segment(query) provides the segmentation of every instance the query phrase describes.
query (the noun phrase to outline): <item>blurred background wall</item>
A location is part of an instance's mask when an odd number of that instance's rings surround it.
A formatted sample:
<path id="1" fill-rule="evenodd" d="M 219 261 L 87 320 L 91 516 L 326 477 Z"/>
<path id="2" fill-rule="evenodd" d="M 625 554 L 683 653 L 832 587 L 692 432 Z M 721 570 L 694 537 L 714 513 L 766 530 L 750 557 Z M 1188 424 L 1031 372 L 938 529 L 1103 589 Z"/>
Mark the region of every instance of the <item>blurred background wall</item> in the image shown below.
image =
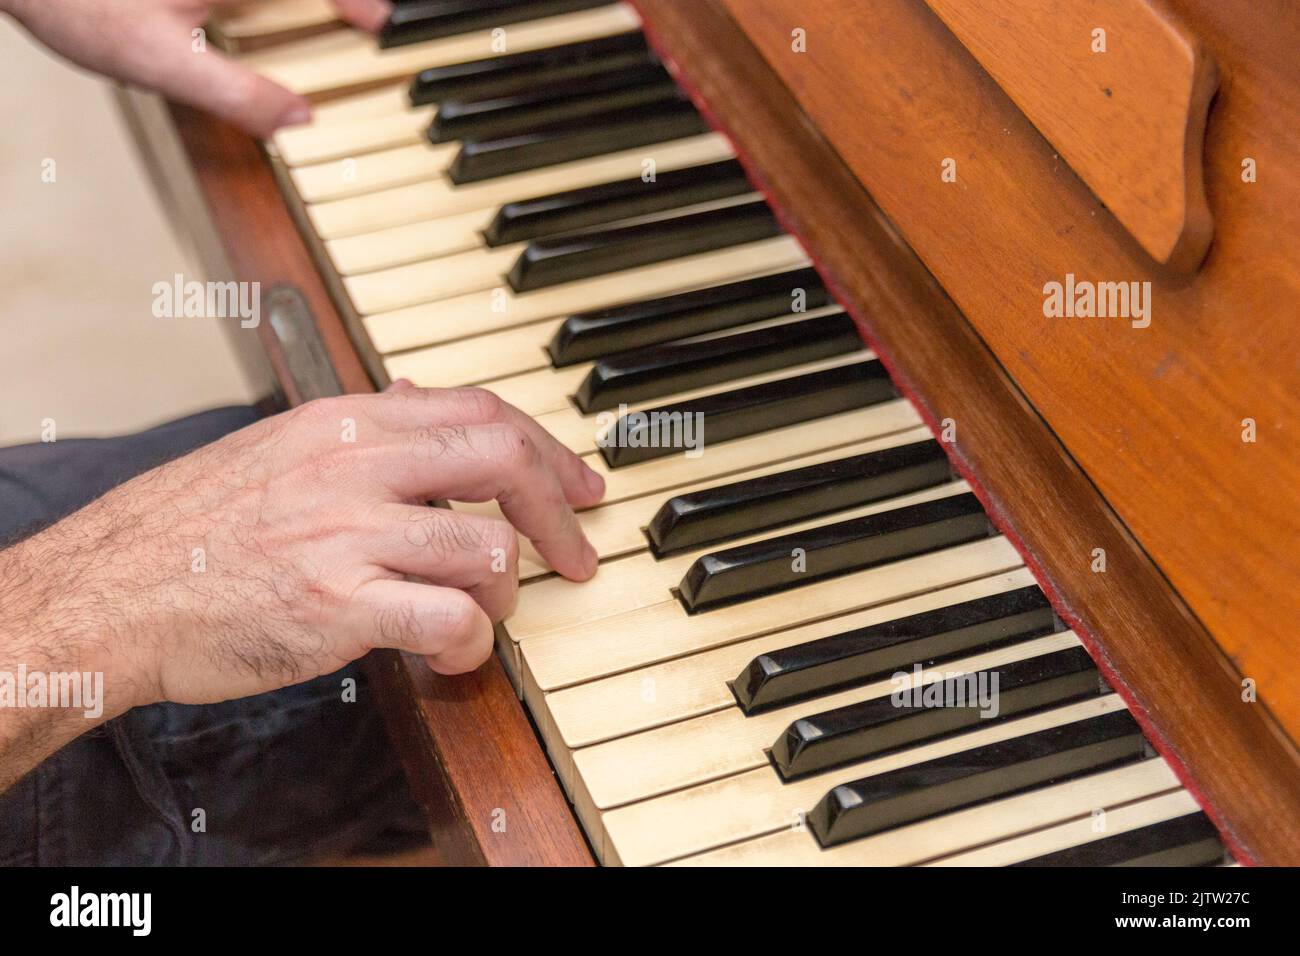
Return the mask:
<path id="1" fill-rule="evenodd" d="M 75 70 L 35 45 L 11 20 L 0 19 L 0 446 L 38 439 L 43 418 L 55 419 L 58 437 L 97 436 L 131 431 L 216 405 L 250 402 L 254 396 L 215 320 L 189 318 L 159 319 L 152 316 L 153 284 L 179 274 L 202 279 L 172 234 L 105 83 Z M 54 160 L 55 182 L 42 182 L 45 160 Z"/>

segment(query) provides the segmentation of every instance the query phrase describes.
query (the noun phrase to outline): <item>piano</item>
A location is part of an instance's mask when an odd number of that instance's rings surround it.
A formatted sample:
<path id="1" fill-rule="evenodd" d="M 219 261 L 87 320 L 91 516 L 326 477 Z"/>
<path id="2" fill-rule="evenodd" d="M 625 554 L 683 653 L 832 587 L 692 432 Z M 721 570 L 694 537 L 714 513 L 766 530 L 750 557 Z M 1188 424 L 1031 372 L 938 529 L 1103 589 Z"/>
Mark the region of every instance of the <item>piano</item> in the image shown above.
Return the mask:
<path id="1" fill-rule="evenodd" d="M 366 665 L 443 860 L 458 865 L 1227 865 L 1300 863 L 1300 680 L 1292 663 L 1297 605 L 1300 467 L 1293 453 L 1298 374 L 1297 74 L 1300 17 L 1282 0 L 1233 8 L 1208 0 L 1099 0 L 1066 8 L 1039 0 L 637 0 L 408 0 L 376 38 L 343 27 L 325 0 L 261 0 L 225 8 L 209 34 L 229 52 L 316 103 L 313 121 L 260 142 L 184 107 L 126 90 L 119 97 L 161 190 L 212 278 L 262 282 L 265 320 L 257 331 L 231 330 L 252 368 L 287 405 L 406 378 L 423 387 L 483 387 L 530 413 L 606 478 L 607 499 L 579 517 L 602 560 L 591 582 L 563 580 L 523 541 L 519 606 L 498 628 L 498 654 L 475 675 L 442 679 L 409 654 L 372 653 Z M 496 514 L 495 503 L 438 505 Z"/>

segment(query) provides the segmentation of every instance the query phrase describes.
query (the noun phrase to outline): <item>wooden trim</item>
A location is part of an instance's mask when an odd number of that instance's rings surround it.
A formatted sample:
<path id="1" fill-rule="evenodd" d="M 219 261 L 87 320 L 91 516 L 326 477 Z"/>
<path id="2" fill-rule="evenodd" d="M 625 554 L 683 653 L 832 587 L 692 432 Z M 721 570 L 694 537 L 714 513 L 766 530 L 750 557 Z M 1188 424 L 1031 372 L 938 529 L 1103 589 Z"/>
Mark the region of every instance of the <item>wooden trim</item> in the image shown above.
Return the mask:
<path id="1" fill-rule="evenodd" d="M 366 658 L 367 671 L 416 796 L 426 810 L 440 859 L 450 865 L 592 865 L 592 856 L 511 684 L 496 657 L 474 674 L 450 679 L 433 674 L 420 659 L 389 652 L 374 652 Z M 306 301 L 344 392 L 373 392 L 373 385 L 292 219 L 263 150 L 252 138 L 188 107 L 172 104 L 170 114 L 194 171 L 198 188 L 237 280 L 294 287 Z M 258 331 L 291 403 L 301 397 L 273 332 L 265 321 Z"/>
<path id="2" fill-rule="evenodd" d="M 1002 366 L 797 104 L 719 1 L 637 0 L 652 40 L 712 119 L 731 136 L 743 161 L 791 231 L 802 239 L 829 284 L 935 432 L 945 418 L 957 422 L 957 441 L 947 446 L 956 466 L 972 482 L 1001 529 L 1014 541 L 1064 619 L 1073 626 L 1176 771 L 1211 814 L 1238 855 L 1269 864 L 1300 864 L 1300 762 L 1293 746 L 1262 705 L 1241 702 L 1240 676 L 1005 372 Z M 1107 550 L 1107 573 L 1091 573 L 1089 557 L 1095 547 Z"/>
<path id="3" fill-rule="evenodd" d="M 1172 13 L 1144 0 L 1104 0 L 1100 3 L 1063 5 L 1052 0 L 926 0 L 927 4 L 1157 264 L 1179 273 L 1193 273 L 1207 254 L 1214 227 L 1203 184 L 1204 136 L 1210 101 L 1218 87 L 1218 67 L 1198 37 Z M 1105 56 L 1095 55 L 1086 39 L 1098 23 L 1105 23 L 1109 46 Z"/>

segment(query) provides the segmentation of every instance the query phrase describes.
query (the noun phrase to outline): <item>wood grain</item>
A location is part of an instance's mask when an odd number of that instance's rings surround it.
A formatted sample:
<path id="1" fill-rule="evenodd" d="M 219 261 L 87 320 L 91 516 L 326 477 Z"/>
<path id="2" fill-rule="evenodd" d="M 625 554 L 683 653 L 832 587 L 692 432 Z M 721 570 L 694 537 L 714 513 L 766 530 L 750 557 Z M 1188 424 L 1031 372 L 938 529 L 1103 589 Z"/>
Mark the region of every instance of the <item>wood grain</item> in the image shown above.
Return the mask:
<path id="1" fill-rule="evenodd" d="M 473 675 L 450 678 L 435 676 L 421 660 L 391 652 L 374 652 L 365 659 L 368 672 L 414 793 L 426 810 L 440 858 L 449 865 L 591 865 L 591 855 L 513 689 L 496 657 Z M 374 391 L 361 361 L 299 235 L 264 154 L 249 136 L 188 108 L 174 105 L 171 111 L 237 279 L 295 285 L 309 303 L 341 384 L 349 393 Z M 295 401 L 295 386 L 276 350 L 274 337 L 266 327 L 266 342 L 286 393 Z M 504 820 L 504 833 L 493 827 Z"/>
<path id="2" fill-rule="evenodd" d="M 1214 247 L 1193 280 L 1152 271 L 1148 258 L 922 0 L 865 5 L 849 0 L 724 0 L 801 106 L 918 255 L 1144 549 L 1294 740 L 1300 739 L 1300 670 L 1294 666 L 1294 621 L 1300 618 L 1300 461 L 1292 434 L 1300 417 L 1300 246 L 1284 238 L 1300 234 L 1300 183 L 1286 171 L 1300 167 L 1300 57 L 1300 14 L 1294 4 L 1271 0 L 1243 6 L 1208 0 L 1172 0 L 1169 6 L 1215 55 L 1225 78 L 1206 132 L 1206 187 L 1217 223 Z M 1092 282 L 1150 281 L 1150 327 L 1135 329 L 1127 318 L 1045 318 L 1044 286 L 1070 275 Z M 789 33 L 797 26 L 808 31 L 808 53 L 792 53 Z M 957 182 L 941 182 L 939 165 L 945 156 L 957 159 Z M 1069 558 L 1084 567 L 1100 542 L 1082 542 Z M 1243 181 L 1243 161 L 1257 163 L 1258 182 Z M 871 104 L 845 122 L 845 103 Z M 1254 421 L 1257 441 L 1242 441 L 1246 419 Z M 887 46 L 871 46 L 872 36 L 888 36 Z"/>
<path id="3" fill-rule="evenodd" d="M 1190 612 L 1089 479 L 1121 491 L 1116 463 L 1142 468 L 1116 436 L 1136 430 L 1132 422 L 1114 425 L 1119 396 L 1158 422 L 1171 414 L 1146 377 L 1122 378 L 1115 367 L 1141 345 L 1116 329 L 1115 341 L 1099 346 L 1062 328 L 1046 338 L 1041 323 L 1025 323 L 1012 363 L 1062 421 L 1063 438 L 1089 434 L 1099 426 L 1091 416 L 1110 416 L 1103 457 L 1096 443 L 1082 443 L 1094 470 L 1087 475 L 864 189 L 863 184 L 806 118 L 792 93 L 828 106 L 820 93 L 836 90 L 835 118 L 820 127 L 829 135 L 863 129 L 876 148 L 855 154 L 866 175 L 887 159 L 899 175 L 933 176 L 936 187 L 913 187 L 919 200 L 938 189 L 938 158 L 949 151 L 921 153 L 935 162 L 918 162 L 898 141 L 900 130 L 928 129 L 941 105 L 908 102 L 932 87 L 936 96 L 960 96 L 963 81 L 989 102 L 1004 96 L 989 79 L 939 82 L 965 52 L 929 12 L 905 5 L 872 5 L 870 18 L 852 13 L 853 3 L 792 4 L 781 14 L 782 0 L 697 2 L 687 11 L 672 0 L 639 0 L 653 38 L 714 118 L 729 131 L 751 173 L 761 183 L 789 228 L 805 241 L 840 300 L 860 320 L 869 344 L 909 390 L 932 428 L 947 417 L 957 422 L 956 443 L 948 447 L 1000 524 L 1016 539 L 1059 610 L 1130 702 L 1134 713 L 1208 807 L 1238 853 L 1273 863 L 1300 863 L 1300 765 L 1294 748 L 1262 705 L 1242 703 L 1239 671 Z M 1272 633 L 1281 639 L 1295 614 L 1282 613 L 1276 621 L 1246 604 L 1269 581 L 1273 609 L 1283 612 L 1294 597 L 1283 585 L 1295 560 L 1282 552 L 1295 516 L 1284 511 L 1273 476 L 1246 475 L 1236 460 L 1216 470 L 1192 453 L 1196 465 L 1151 475 L 1144 495 L 1119 495 L 1144 529 L 1168 523 L 1175 537 L 1196 537 L 1204 566 L 1179 566 L 1182 578 L 1189 574 L 1219 587 L 1224 577 L 1247 595 L 1229 595 L 1230 631 L 1238 635 Z M 933 21 L 926 30 L 946 43 L 942 56 L 923 47 L 918 51 L 895 23 L 887 56 L 842 50 L 841 69 L 790 69 L 788 86 L 755 52 L 725 7 L 751 17 L 750 29 L 768 37 L 768 57 L 778 59 L 789 51 L 790 24 L 820 25 L 810 30 L 810 48 L 864 35 L 866 19 L 888 19 L 896 6 Z M 1006 192 L 982 210 L 989 219 L 979 241 L 944 242 L 935 267 L 970 281 L 968 297 L 977 304 L 1000 288 L 994 281 L 1046 245 L 1064 240 L 1050 229 L 1027 234 L 1008 213 Z M 1144 447 L 1167 467 L 1178 443 L 1179 428 L 1145 437 Z M 1107 400 L 1061 409 L 1060 396 L 1104 381 Z M 1281 399 L 1285 381 L 1279 366 L 1287 350 L 1263 362 L 1274 378 L 1253 388 Z M 859 74 L 876 70 L 891 78 L 882 93 L 852 92 Z M 969 134 L 956 155 L 987 158 L 993 148 Z M 1017 141 L 990 120 L 974 127 L 997 135 L 997 150 Z M 1013 250 L 999 239 L 997 257 L 988 253 L 998 229 L 1016 232 L 1019 242 Z M 927 239 L 967 220 L 920 222 Z M 1089 571 L 1091 551 L 1100 546 L 1108 555 L 1107 573 Z M 1262 480 L 1275 497 L 1236 507 Z M 1265 451 L 1279 475 L 1293 475 L 1281 449 Z M 1041 365 L 1052 365 L 1065 378 L 1046 393 Z M 1153 326 L 1173 336 L 1179 320 L 1171 311 Z M 1082 356 L 1105 355 L 1084 378 L 1077 368 Z M 1017 136 L 1045 146 L 1025 120 L 1018 120 Z M 873 103 L 844 123 L 846 102 Z M 1259 553 L 1237 554 L 1267 527 Z M 1180 411 L 1206 397 L 1177 391 Z M 1108 249 L 1125 240 L 1087 236 Z M 1170 534 L 1153 534 L 1152 546 L 1169 545 Z M 835 8 L 839 19 L 820 20 L 823 8 Z M 1219 338 L 1219 354 L 1237 354 Z"/>
<path id="4" fill-rule="evenodd" d="M 1210 101 L 1218 84 L 1218 70 L 1197 36 L 1171 15 L 1146 0 L 1079 0 L 1067 4 L 1046 0 L 925 0 L 934 11 L 1155 261 L 1179 272 L 1192 272 L 1206 255 L 1214 230 L 1202 180 L 1204 130 Z"/>

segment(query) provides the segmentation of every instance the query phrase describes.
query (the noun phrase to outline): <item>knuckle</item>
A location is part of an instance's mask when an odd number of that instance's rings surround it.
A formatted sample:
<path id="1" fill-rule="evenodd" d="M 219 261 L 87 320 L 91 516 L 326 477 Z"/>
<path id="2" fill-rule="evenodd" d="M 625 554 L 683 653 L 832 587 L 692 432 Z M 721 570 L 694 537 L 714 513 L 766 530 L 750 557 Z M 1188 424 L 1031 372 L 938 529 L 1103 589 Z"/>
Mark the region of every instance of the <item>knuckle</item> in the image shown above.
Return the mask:
<path id="1" fill-rule="evenodd" d="M 437 615 L 438 620 L 437 627 L 444 645 L 459 645 L 472 640 L 478 632 L 481 613 L 472 597 L 462 591 L 446 591 L 443 599 L 439 601 Z"/>
<path id="2" fill-rule="evenodd" d="M 482 548 L 482 540 L 470 523 L 461 520 L 451 513 L 430 508 L 430 513 L 418 519 L 407 529 L 406 536 L 409 543 L 426 552 L 435 561 L 447 561 L 459 552 Z"/>
<path id="3" fill-rule="evenodd" d="M 289 421 L 295 429 L 314 431 L 328 424 L 334 427 L 344 418 L 349 416 L 350 403 L 343 397 L 331 397 L 312 400 L 289 411 Z"/>
<path id="4" fill-rule="evenodd" d="M 512 424 L 505 424 L 495 428 L 494 437 L 495 455 L 503 466 L 512 470 L 530 469 L 536 465 L 540 458 L 539 450 L 522 428 Z"/>
<path id="5" fill-rule="evenodd" d="M 516 567 L 519 559 L 520 547 L 518 534 L 512 526 L 505 522 L 499 521 L 494 521 L 484 536 L 490 554 L 494 557 L 498 551 L 502 552 L 508 567 Z"/>
<path id="6" fill-rule="evenodd" d="M 377 609 L 375 613 L 375 628 L 383 645 L 406 649 L 416 648 L 421 645 L 424 635 L 424 625 L 419 611 L 409 602 L 402 602 Z"/>
<path id="7" fill-rule="evenodd" d="M 487 422 L 500 420 L 505 415 L 506 403 L 495 392 L 479 387 L 468 387 L 455 390 L 456 400 L 470 420 Z"/>
<path id="8" fill-rule="evenodd" d="M 451 449 L 464 447 L 467 443 L 467 433 L 463 426 L 457 425 L 446 426 L 434 425 L 422 425 L 414 429 L 411 436 L 412 449 L 431 457 L 438 457 L 448 453 Z"/>

